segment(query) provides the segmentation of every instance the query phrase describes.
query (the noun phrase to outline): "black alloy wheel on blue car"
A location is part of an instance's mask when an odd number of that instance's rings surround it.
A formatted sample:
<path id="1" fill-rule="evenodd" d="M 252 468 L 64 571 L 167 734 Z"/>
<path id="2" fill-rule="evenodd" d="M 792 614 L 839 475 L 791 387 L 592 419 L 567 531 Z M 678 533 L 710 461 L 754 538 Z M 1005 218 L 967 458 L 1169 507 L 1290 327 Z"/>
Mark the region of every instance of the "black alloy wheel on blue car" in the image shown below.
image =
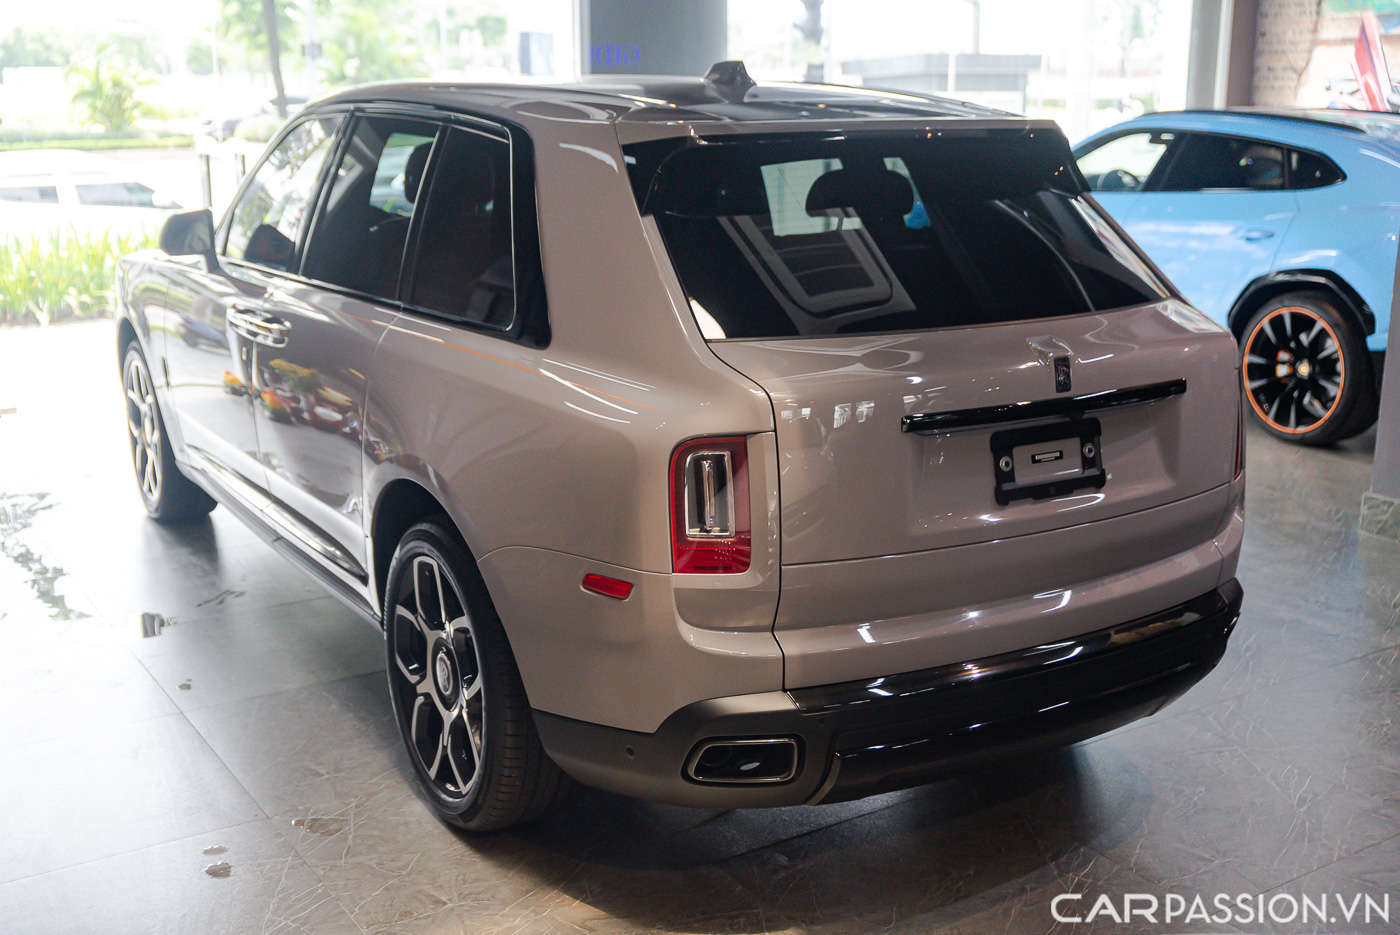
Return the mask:
<path id="1" fill-rule="evenodd" d="M 1283 294 L 1262 305 L 1243 330 L 1241 373 L 1245 395 L 1253 412 L 1268 432 L 1286 440 L 1311 445 L 1325 445 L 1360 434 L 1376 421 L 1379 400 L 1370 354 L 1358 329 L 1338 309 L 1329 296 L 1312 290 Z"/>

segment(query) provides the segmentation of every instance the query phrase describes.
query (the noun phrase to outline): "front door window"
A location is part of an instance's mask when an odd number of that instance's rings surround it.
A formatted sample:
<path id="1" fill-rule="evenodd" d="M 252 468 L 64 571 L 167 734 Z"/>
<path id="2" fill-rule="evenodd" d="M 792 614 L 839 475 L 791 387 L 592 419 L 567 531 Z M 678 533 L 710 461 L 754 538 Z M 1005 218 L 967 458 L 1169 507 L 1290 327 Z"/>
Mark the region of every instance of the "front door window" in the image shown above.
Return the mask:
<path id="1" fill-rule="evenodd" d="M 307 218 L 321 170 L 332 147 L 336 132 L 343 118 L 337 114 L 305 121 L 289 133 L 264 161 L 233 208 L 224 251 L 225 256 L 281 271 L 290 271 L 294 259 L 296 246 Z"/>

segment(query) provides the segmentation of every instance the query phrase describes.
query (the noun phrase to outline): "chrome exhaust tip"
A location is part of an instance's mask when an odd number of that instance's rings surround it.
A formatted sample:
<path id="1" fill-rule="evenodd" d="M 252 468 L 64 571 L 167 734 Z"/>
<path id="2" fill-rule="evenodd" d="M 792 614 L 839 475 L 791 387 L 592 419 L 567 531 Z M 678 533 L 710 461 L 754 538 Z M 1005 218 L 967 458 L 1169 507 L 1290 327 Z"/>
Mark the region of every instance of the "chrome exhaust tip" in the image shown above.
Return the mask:
<path id="1" fill-rule="evenodd" d="M 686 761 L 684 772 L 685 777 L 698 783 L 741 784 L 778 783 L 790 780 L 796 775 L 798 764 L 798 740 L 790 737 L 774 738 L 753 738 L 701 741 L 692 751 Z"/>

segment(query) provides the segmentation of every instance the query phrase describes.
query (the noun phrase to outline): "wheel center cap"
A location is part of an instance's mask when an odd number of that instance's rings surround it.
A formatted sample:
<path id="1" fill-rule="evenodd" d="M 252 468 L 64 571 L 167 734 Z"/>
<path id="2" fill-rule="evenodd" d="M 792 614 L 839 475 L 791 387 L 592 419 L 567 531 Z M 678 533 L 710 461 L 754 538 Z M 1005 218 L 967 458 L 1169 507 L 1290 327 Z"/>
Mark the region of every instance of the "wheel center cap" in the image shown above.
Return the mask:
<path id="1" fill-rule="evenodd" d="M 445 698 L 450 698 L 453 693 L 452 687 L 453 677 L 453 666 L 445 650 L 441 650 L 436 656 L 434 668 L 436 683 L 439 693 Z"/>
<path id="2" fill-rule="evenodd" d="M 1296 365 L 1296 371 L 1299 376 L 1306 378 L 1309 376 L 1311 368 L 1310 363 L 1306 361 L 1303 361 Z"/>

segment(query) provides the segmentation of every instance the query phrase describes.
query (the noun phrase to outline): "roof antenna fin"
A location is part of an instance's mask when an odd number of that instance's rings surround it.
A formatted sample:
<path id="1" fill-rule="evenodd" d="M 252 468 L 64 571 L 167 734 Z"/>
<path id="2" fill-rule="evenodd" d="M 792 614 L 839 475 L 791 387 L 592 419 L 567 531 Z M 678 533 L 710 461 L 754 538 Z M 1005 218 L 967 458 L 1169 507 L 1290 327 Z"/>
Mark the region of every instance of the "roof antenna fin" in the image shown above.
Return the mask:
<path id="1" fill-rule="evenodd" d="M 732 103 L 741 103 L 750 89 L 756 86 L 756 82 L 750 76 L 741 60 L 718 62 L 711 67 L 704 78 L 704 83 L 726 101 Z"/>

